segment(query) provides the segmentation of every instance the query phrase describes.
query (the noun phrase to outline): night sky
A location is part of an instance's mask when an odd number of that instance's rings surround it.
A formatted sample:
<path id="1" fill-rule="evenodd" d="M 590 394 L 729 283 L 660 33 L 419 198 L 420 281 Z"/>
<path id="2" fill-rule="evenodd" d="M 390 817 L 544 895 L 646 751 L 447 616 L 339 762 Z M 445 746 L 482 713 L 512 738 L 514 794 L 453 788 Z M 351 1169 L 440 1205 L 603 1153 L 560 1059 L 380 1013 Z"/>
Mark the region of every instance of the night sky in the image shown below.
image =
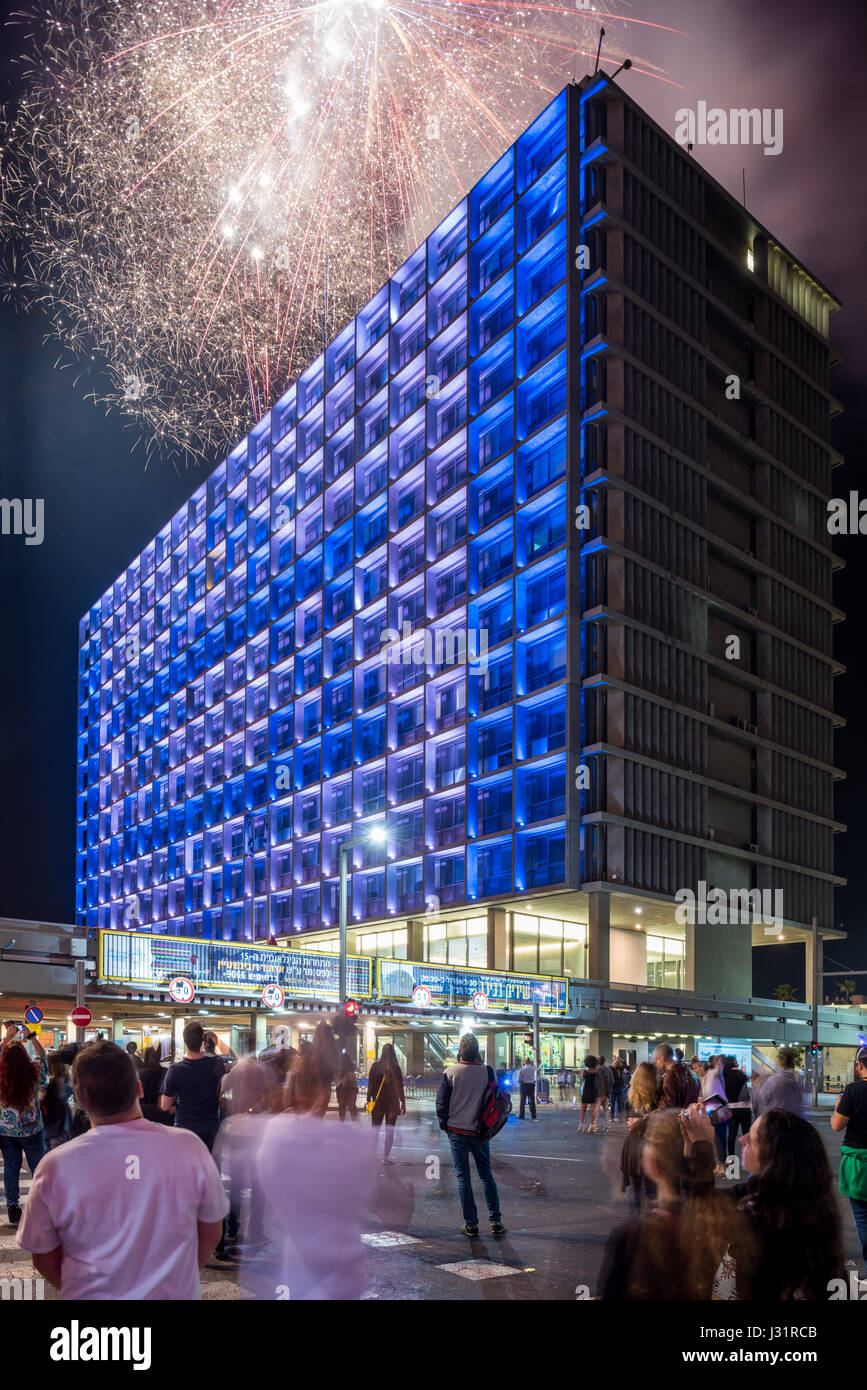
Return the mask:
<path id="1" fill-rule="evenodd" d="M 0 915 L 54 921 L 74 920 L 75 777 L 77 632 L 80 615 L 164 524 L 205 475 L 178 459 L 146 463 L 119 419 L 86 402 L 74 369 L 57 370 L 57 346 L 43 343 L 45 321 L 0 305 L 0 497 L 45 498 L 45 541 L 26 548 L 22 537 L 0 537 L 0 565 L 3 678 L 0 690 L 0 782 L 3 820 L 0 859 Z M 609 36 L 641 66 L 655 68 L 683 86 L 683 91 L 634 73 L 621 74 L 622 85 L 666 130 L 675 131 L 675 110 L 705 100 L 709 105 L 784 108 L 784 151 L 774 158 L 753 147 L 703 147 L 694 154 L 738 198 L 745 166 L 747 205 L 844 303 L 832 320 L 832 341 L 843 360 L 835 369 L 832 388 L 846 411 L 835 424 L 834 442 L 848 461 L 835 475 L 834 496 L 859 488 L 867 433 L 863 333 L 867 295 L 864 228 L 867 223 L 864 141 L 867 130 L 867 13 L 862 0 L 829 0 L 821 6 L 801 0 L 643 0 L 616 11 L 687 31 L 689 38 L 609 22 Z M 838 872 L 849 880 L 836 897 L 836 918 L 851 935 L 828 953 L 844 967 L 867 966 L 867 935 L 861 906 L 867 881 L 864 844 L 867 740 L 861 718 L 867 662 L 863 649 L 862 607 L 867 571 L 867 536 L 839 539 L 836 547 L 847 568 L 837 579 L 836 602 L 850 617 L 838 630 L 836 653 L 848 672 L 837 680 L 836 708 L 847 724 L 837 735 L 835 761 L 849 779 L 839 784 L 836 815 L 850 827 L 838 840 Z M 754 991 L 766 996 L 777 982 L 792 982 L 803 999 L 803 948 L 769 948 L 756 954 Z M 3 101 L 15 100 L 17 33 L 9 28 L 1 32 Z M 0 0 L 3 21 L 17 5 Z"/>

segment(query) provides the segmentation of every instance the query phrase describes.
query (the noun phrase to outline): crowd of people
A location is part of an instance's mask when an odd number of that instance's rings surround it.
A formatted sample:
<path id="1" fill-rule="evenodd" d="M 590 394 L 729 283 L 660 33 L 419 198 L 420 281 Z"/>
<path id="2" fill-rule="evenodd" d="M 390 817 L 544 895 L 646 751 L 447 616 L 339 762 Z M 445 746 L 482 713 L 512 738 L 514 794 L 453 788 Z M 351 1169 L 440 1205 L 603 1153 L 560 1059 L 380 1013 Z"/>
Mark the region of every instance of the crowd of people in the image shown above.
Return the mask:
<path id="1" fill-rule="evenodd" d="M 298 1049 L 281 1046 L 238 1060 L 196 1021 L 184 1029 L 184 1056 L 164 1066 L 156 1049 L 121 1048 L 105 1039 L 47 1057 L 37 1037 L 19 1023 L 6 1022 L 0 1054 L 0 1135 L 7 1217 L 39 1273 L 67 1299 L 196 1299 L 202 1264 L 247 1262 L 248 1284 L 259 1297 L 360 1298 L 364 1271 L 361 1220 L 375 1171 L 380 1130 L 385 1133 L 380 1165 L 391 1166 L 395 1129 L 406 1108 L 403 1077 L 393 1046 L 385 1043 L 366 1077 L 365 1125 L 359 1124 L 359 1077 L 324 1019 Z M 687 1060 L 665 1043 L 631 1070 L 619 1057 L 587 1056 L 581 1080 L 579 1133 L 621 1126 L 620 1180 L 627 1218 L 608 1238 L 597 1290 L 602 1299 L 824 1299 L 843 1271 L 841 1219 L 830 1165 L 818 1131 L 805 1117 L 792 1053 L 781 1050 L 778 1070 L 756 1085 L 731 1056 Z M 469 1160 L 480 1179 L 492 1236 L 506 1234 L 489 1142 L 507 1116 L 494 1071 L 484 1064 L 475 1034 L 467 1033 L 440 1083 L 435 1112 L 451 1153 L 466 1238 L 479 1238 L 479 1222 Z M 867 1263 L 867 1047 L 855 1061 L 855 1079 L 841 1094 L 830 1123 L 844 1138 L 838 1190 L 848 1199 Z M 519 1066 L 520 1121 L 536 1120 L 536 1069 L 530 1061 Z M 25 1160 L 34 1179 L 22 1213 L 19 1182 Z M 335 1093 L 338 1123 L 322 1123 Z"/>

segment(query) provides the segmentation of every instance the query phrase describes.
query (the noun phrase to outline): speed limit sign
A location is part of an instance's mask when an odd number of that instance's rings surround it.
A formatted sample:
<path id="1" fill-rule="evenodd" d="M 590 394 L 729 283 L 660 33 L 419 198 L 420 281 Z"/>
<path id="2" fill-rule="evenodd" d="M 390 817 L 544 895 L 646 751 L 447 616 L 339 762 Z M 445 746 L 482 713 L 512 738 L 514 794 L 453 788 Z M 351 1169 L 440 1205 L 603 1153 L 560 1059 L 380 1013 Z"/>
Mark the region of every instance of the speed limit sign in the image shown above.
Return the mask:
<path id="1" fill-rule="evenodd" d="M 263 989 L 262 998 L 264 1003 L 267 1007 L 276 1009 L 281 1008 L 284 1002 L 285 995 L 282 987 L 276 984 L 269 984 Z"/>
<path id="2" fill-rule="evenodd" d="M 429 1007 L 431 1003 L 431 993 L 425 986 L 419 986 L 414 989 L 412 998 L 417 1007 Z"/>
<path id="3" fill-rule="evenodd" d="M 482 1012 L 488 1009 L 489 1001 L 487 994 L 481 991 L 474 993 L 472 1004 L 473 1002 L 473 1007 L 476 1012 Z"/>
<path id="4" fill-rule="evenodd" d="M 170 982 L 168 988 L 169 995 L 174 1002 L 185 1004 L 191 1003 L 195 996 L 195 988 L 192 981 L 187 977 L 175 977 Z"/>

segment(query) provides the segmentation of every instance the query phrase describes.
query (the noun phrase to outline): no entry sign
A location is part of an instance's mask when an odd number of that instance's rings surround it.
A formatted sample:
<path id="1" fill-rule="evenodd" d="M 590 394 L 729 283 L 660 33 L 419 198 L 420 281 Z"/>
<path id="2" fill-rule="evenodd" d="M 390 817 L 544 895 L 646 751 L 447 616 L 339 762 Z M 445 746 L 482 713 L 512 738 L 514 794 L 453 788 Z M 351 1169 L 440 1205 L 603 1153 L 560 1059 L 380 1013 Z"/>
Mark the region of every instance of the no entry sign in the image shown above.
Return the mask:
<path id="1" fill-rule="evenodd" d="M 86 1028 L 92 1021 L 93 1016 L 91 1010 L 85 1006 L 76 1006 L 72 1011 L 70 1015 L 70 1019 L 73 1025 L 78 1028 Z"/>

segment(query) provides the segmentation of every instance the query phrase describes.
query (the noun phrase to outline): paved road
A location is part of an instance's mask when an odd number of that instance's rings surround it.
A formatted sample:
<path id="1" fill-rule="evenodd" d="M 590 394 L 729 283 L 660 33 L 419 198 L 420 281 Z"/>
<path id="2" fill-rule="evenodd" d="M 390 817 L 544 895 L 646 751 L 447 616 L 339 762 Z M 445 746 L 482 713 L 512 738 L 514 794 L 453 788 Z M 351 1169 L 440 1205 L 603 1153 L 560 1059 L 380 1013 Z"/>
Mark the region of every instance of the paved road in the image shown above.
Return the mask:
<path id="1" fill-rule="evenodd" d="M 462 1222 L 448 1143 L 437 1127 L 430 1102 L 409 1102 L 409 1115 L 399 1122 L 391 1167 L 381 1167 L 362 1225 L 366 1242 L 367 1285 L 364 1298 L 399 1300 L 491 1299 L 496 1300 L 574 1299 L 578 1285 L 586 1285 L 593 1296 L 607 1234 L 626 1214 L 618 1180 L 623 1124 L 603 1135 L 578 1134 L 575 1111 L 555 1105 L 539 1108 L 538 1122 L 511 1120 L 491 1145 L 507 1236 L 497 1239 L 489 1235 L 483 1219 L 479 1239 L 471 1241 L 459 1233 Z M 251 1296 L 245 1268 L 207 1267 L 203 1272 L 204 1298 L 230 1300 Z M 0 1278 L 25 1278 L 32 1272 L 28 1257 L 14 1245 L 14 1234 L 0 1215 Z M 824 1138 L 836 1177 L 841 1139 L 831 1132 L 826 1112 L 812 1116 Z M 860 1255 L 847 1202 L 841 1199 L 846 1259 Z M 484 1216 L 481 1188 L 476 1179 L 477 1202 Z M 30 1180 L 23 1181 L 22 1193 L 26 1196 Z"/>

